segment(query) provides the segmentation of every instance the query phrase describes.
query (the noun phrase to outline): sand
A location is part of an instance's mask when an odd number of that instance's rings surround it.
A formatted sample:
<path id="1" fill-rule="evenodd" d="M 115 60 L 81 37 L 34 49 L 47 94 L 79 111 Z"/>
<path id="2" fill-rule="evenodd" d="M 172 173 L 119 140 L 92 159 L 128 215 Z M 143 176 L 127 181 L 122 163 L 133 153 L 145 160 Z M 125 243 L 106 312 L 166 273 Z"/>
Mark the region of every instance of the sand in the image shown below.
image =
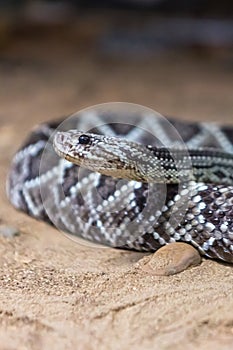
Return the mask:
<path id="1" fill-rule="evenodd" d="M 164 114 L 178 116 L 182 119 L 203 121 L 215 120 L 233 123 L 232 86 L 233 77 L 232 62 L 224 52 L 217 55 L 208 52 L 191 54 L 182 52 L 163 54 L 137 59 L 107 56 L 94 48 L 86 48 L 84 43 L 65 38 L 57 40 L 54 33 L 46 37 L 12 38 L 2 52 L 0 63 L 0 199 L 0 223 L 16 230 L 19 234 L 12 237 L 0 237 L 0 350 L 43 349 L 206 349 L 233 349 L 233 266 L 204 258 L 201 265 L 169 277 L 151 275 L 141 270 L 138 261 L 147 254 L 90 246 L 84 242 L 78 243 L 46 224 L 35 220 L 15 210 L 6 199 L 5 182 L 11 158 L 28 132 L 35 124 L 71 113 L 97 103 L 113 101 L 125 101 L 146 105 Z"/>

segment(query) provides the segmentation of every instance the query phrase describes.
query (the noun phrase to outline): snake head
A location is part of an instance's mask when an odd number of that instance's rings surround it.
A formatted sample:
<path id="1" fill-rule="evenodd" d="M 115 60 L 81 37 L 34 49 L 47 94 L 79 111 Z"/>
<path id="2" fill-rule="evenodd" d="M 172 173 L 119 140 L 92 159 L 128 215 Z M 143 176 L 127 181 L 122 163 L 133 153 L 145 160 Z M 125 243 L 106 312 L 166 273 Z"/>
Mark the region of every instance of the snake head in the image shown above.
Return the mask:
<path id="1" fill-rule="evenodd" d="M 54 149 L 58 155 L 75 164 L 88 169 L 111 177 L 150 183 L 150 182 L 163 183 L 177 183 L 189 180 L 193 180 L 192 162 L 190 161 L 189 154 L 183 150 L 174 150 L 173 154 L 166 148 L 159 148 L 148 145 L 147 146 L 124 138 L 87 133 L 75 130 L 71 130 L 64 132 L 57 132 L 54 138 Z M 174 153 L 178 158 L 173 157 Z"/>
<path id="2" fill-rule="evenodd" d="M 62 132 L 57 132 L 54 137 L 53 144 L 56 153 L 61 157 L 77 165 L 99 173 L 117 178 L 123 178 L 138 181 L 147 182 L 142 171 L 139 168 L 138 164 L 141 164 L 142 158 L 146 159 L 147 157 L 144 152 L 149 152 L 143 145 L 118 137 L 112 137 L 73 130 Z"/>

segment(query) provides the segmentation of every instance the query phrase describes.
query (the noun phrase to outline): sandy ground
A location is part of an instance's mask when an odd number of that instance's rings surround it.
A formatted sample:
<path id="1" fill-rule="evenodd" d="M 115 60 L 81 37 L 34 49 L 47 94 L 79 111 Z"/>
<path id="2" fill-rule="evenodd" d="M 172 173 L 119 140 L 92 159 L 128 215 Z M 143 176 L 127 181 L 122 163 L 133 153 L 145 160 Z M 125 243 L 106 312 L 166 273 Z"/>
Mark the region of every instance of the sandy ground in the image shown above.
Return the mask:
<path id="1" fill-rule="evenodd" d="M 216 57 L 211 54 L 170 53 L 142 59 L 105 56 L 93 47 L 87 50 L 84 43 L 66 38 L 59 42 L 54 35 L 45 37 L 19 38 L 2 49 L 0 64 L 0 199 L 0 223 L 19 229 L 19 235 L 12 238 L 0 237 L 0 350 L 37 349 L 233 349 L 233 266 L 204 259 L 201 265 L 170 277 L 156 277 L 141 271 L 136 262 L 145 254 L 104 248 L 98 248 L 76 243 L 56 230 L 17 211 L 9 203 L 5 194 L 5 180 L 11 158 L 32 126 L 42 121 L 59 117 L 97 103 L 113 101 L 126 101 L 142 104 L 153 108 L 164 114 L 172 115 L 191 120 L 216 120 L 232 123 L 233 108 L 232 99 L 233 66 L 228 56 L 220 54 Z"/>

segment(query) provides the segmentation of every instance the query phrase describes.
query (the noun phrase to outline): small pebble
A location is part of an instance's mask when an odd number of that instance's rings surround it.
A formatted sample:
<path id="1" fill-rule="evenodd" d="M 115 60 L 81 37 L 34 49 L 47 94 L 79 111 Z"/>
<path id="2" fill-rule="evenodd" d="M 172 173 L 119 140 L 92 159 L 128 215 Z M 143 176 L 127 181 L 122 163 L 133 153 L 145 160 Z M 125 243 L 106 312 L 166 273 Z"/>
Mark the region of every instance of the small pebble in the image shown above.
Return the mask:
<path id="1" fill-rule="evenodd" d="M 18 228 L 11 226 L 4 225 L 0 225 L 0 236 L 7 238 L 14 238 L 12 237 L 16 236 L 20 234 L 20 230 L 19 232 Z"/>
<path id="2" fill-rule="evenodd" d="M 154 275 L 163 276 L 167 276 L 176 274 L 183 271 L 188 268 L 195 266 L 201 263 L 201 257 L 199 253 L 195 248 L 188 244 L 179 242 L 175 242 L 164 246 L 157 251 L 153 254 L 148 262 L 142 266 L 142 270 Z"/>

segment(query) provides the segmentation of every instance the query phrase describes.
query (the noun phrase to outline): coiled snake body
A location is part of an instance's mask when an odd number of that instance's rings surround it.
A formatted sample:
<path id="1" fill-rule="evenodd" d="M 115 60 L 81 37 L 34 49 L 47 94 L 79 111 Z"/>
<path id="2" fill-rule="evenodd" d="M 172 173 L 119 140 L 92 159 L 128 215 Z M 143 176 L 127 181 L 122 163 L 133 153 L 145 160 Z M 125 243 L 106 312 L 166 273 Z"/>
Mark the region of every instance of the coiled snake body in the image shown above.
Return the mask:
<path id="1" fill-rule="evenodd" d="M 177 241 L 182 241 L 191 244 L 207 257 L 214 258 L 233 263 L 233 129 L 209 123 L 187 123 L 170 119 L 169 124 L 177 131 L 187 148 L 183 150 L 174 138 L 164 119 L 152 120 L 146 116 L 135 118 L 140 128 L 127 124 L 117 123 L 113 117 L 91 115 L 71 122 L 59 131 L 73 129 L 72 131 L 53 134 L 60 123 L 45 123 L 35 129 L 13 159 L 9 175 L 7 189 L 8 197 L 14 206 L 34 217 L 51 223 L 63 230 L 95 242 L 115 247 L 145 251 L 155 251 L 163 245 Z M 145 125 L 149 126 L 153 136 L 143 130 Z M 56 152 L 64 158 L 57 157 L 52 146 L 53 141 Z M 165 145 L 161 145 L 161 137 Z M 85 130 L 81 133 L 75 130 Z"/>

